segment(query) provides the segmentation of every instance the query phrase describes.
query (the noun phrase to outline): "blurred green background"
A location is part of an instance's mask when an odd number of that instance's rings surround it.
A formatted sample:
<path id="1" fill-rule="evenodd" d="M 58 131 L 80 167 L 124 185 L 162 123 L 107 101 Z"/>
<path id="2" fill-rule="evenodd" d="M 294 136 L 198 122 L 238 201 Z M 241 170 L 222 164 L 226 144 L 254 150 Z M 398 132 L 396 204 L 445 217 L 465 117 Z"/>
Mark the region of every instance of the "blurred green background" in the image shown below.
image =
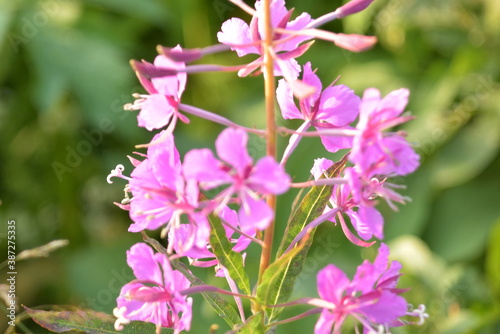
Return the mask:
<path id="1" fill-rule="evenodd" d="M 0 0 L 0 227 L 1 263 L 6 253 L 7 220 L 16 219 L 18 251 L 34 248 L 56 239 L 69 239 L 69 246 L 52 253 L 48 258 L 30 259 L 17 263 L 17 305 L 73 305 L 111 313 L 121 285 L 132 279 L 125 261 L 125 251 L 141 237 L 128 233 L 129 215 L 111 204 L 122 199 L 123 183 L 106 184 L 106 175 L 120 162 L 132 171 L 126 156 L 135 150 L 134 145 L 148 142 L 153 135 L 137 125 L 135 113 L 123 111 L 122 106 L 133 100 L 131 93 L 143 92 L 127 62 L 131 59 L 154 60 L 156 45 L 195 47 L 213 45 L 221 23 L 234 15 L 249 20 L 247 15 L 225 0 Z M 401 287 L 413 287 L 405 296 L 414 306 L 424 302 L 431 317 L 425 325 L 393 331 L 397 333 L 500 333 L 500 117 L 500 0 L 378 0 L 362 13 L 325 25 L 326 30 L 377 35 L 379 43 L 372 51 L 356 55 L 319 40 L 299 62 L 311 61 L 325 85 L 341 75 L 340 82 L 351 86 L 360 96 L 367 87 L 378 87 L 384 94 L 404 86 L 412 91 L 408 110 L 418 118 L 400 130 L 405 130 L 422 157 L 422 166 L 414 175 L 394 181 L 409 186 L 403 193 L 414 200 L 394 213 L 384 207 L 386 239 L 394 257 L 404 264 Z M 261 77 L 240 79 L 234 73 L 192 74 L 182 101 L 222 114 L 238 123 L 260 127 L 264 125 Z M 351 274 L 363 258 L 373 258 L 373 252 L 350 245 L 337 227 L 322 226 L 296 287 L 295 296 L 316 296 L 315 273 L 327 263 L 335 263 Z M 181 154 L 194 147 L 211 147 L 222 127 L 191 117 L 191 125 L 178 125 L 175 137 Z M 314 158 L 327 156 L 316 139 L 304 139 L 286 168 L 296 180 L 306 180 Z M 192 333 L 206 333 L 213 322 L 221 325 L 220 333 L 228 329 L 197 296 Z M 338 7 L 342 1 L 320 0 L 311 1 L 287 0 L 288 7 L 317 17 Z M 282 327 L 277 333 L 311 332 L 316 318 Z M 293 197 L 293 193 L 280 200 L 278 238 L 282 232 Z M 237 64 L 254 58 L 240 59 L 230 53 L 205 58 L 204 63 Z M 257 271 L 258 247 L 252 247 L 246 260 L 251 273 Z M 263 141 L 252 137 L 250 152 L 256 157 L 263 156 Z M 16 332 L 45 333 L 27 319 Z M 212 272 L 196 270 L 209 283 L 222 284 L 222 280 L 211 278 Z M 289 311 L 288 315 L 297 314 L 300 308 Z M 3 269 L 0 283 L 6 283 Z M 0 319 L 0 332 L 6 329 Z"/>

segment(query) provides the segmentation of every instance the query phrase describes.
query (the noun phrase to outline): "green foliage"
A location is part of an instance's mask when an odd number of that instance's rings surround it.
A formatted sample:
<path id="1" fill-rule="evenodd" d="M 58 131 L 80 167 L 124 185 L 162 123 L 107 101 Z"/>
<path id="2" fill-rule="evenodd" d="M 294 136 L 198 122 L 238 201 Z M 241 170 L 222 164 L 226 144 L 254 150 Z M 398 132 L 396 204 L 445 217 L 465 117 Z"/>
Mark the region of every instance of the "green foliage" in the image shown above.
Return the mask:
<path id="1" fill-rule="evenodd" d="M 213 252 L 220 263 L 227 269 L 230 276 L 237 284 L 241 291 L 247 295 L 251 295 L 249 279 L 247 274 L 244 268 L 242 255 L 232 250 L 232 245 L 227 238 L 226 233 L 221 221 L 218 217 L 211 215 L 209 218 L 211 229 L 210 243 Z"/>

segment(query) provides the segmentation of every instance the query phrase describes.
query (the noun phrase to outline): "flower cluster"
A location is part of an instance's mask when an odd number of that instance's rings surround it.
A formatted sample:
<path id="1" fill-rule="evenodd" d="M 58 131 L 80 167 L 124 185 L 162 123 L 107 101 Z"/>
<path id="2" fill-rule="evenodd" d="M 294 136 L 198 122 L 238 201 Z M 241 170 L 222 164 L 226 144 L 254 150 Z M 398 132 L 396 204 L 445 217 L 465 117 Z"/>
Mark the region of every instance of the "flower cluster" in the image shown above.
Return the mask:
<path id="1" fill-rule="evenodd" d="M 117 177 L 126 180 L 124 200 L 116 204 L 129 213 L 131 219 L 130 232 L 141 232 L 148 242 L 146 231 L 159 229 L 168 246 L 150 242 L 160 253 L 156 253 L 144 243 L 134 245 L 127 253 L 127 261 L 137 279 L 122 287 L 115 311 L 117 331 L 134 319 L 154 323 L 158 333 L 163 326 L 173 328 L 176 333 L 189 329 L 192 315 L 190 294 L 209 291 L 234 296 L 243 325 L 246 318 L 241 298 L 250 298 L 258 305 L 255 310 L 302 303 L 317 307 L 305 315 L 322 312 L 314 333 L 338 333 L 347 317 L 352 316 L 363 326 L 365 333 L 386 333 L 389 328 L 406 324 L 403 316 L 418 316 L 422 322 L 427 315 L 422 308 L 409 312 L 401 289 L 396 288 L 400 267 L 397 262 L 388 263 L 389 248 L 383 243 L 374 264 L 364 261 L 351 281 L 337 266 L 329 265 L 318 273 L 318 298 L 309 298 L 283 305 L 269 305 L 252 295 L 244 267 L 245 251 L 252 241 L 262 246 L 262 257 L 258 283 L 269 263 L 275 216 L 276 197 L 292 188 L 326 186 L 331 187 L 331 197 L 324 204 L 323 214 L 312 218 L 302 230 L 295 231 L 286 253 L 297 247 L 302 247 L 310 230 L 327 221 L 339 224 L 346 237 L 356 245 L 368 247 L 383 239 L 383 217 L 376 208 L 378 198 L 382 198 L 396 211 L 395 202 L 404 204 L 407 198 L 394 191 L 401 186 L 388 182 L 388 178 L 410 174 L 419 166 L 419 158 L 402 133 L 389 130 L 413 118 L 404 114 L 409 92 L 404 88 L 382 96 L 375 88 L 368 88 L 360 99 L 350 87 L 335 82 L 324 88 L 311 63 L 300 66 L 296 58 L 306 53 L 315 39 L 324 39 L 350 51 L 360 52 L 370 48 L 376 41 L 375 37 L 335 33 L 317 29 L 325 23 L 364 10 L 374 0 L 353 0 L 334 11 L 315 19 L 305 12 L 293 19 L 293 10 L 286 9 L 284 0 L 257 0 L 253 8 L 238 0 L 230 0 L 252 16 L 249 24 L 237 17 L 224 22 L 217 36 L 220 44 L 200 49 L 191 49 L 158 47 L 159 53 L 153 63 L 133 61 L 132 65 L 147 94 L 134 94 L 136 101 L 124 108 L 137 112 L 138 125 L 150 131 L 161 129 L 148 144 L 137 146 L 147 148 L 147 152 L 129 158 L 133 168 L 129 176 L 124 175 L 124 165 L 118 165 L 107 178 Z M 274 79 L 279 78 L 275 97 L 266 95 L 266 118 L 274 119 L 274 97 L 278 102 L 283 119 L 298 119 L 304 121 L 298 129 L 280 128 L 291 136 L 280 161 L 271 146 L 266 156 L 254 160 L 248 152 L 249 133 L 261 136 L 272 146 L 278 131 L 273 126 L 260 130 L 237 124 L 215 113 L 182 103 L 181 99 L 190 73 L 206 71 L 237 71 L 239 76 L 264 73 L 265 86 L 274 88 Z M 315 180 L 296 183 L 286 171 L 286 163 L 303 137 L 319 136 L 327 154 L 345 150 L 349 166 L 341 165 L 333 177 L 329 172 L 336 163 L 326 158 L 317 159 L 311 171 Z M 191 149 L 182 158 L 176 148 L 174 134 L 177 121 L 190 123 L 186 114 L 206 119 L 226 126 L 215 142 L 215 153 L 206 148 Z M 231 291 L 201 284 L 189 271 L 174 270 L 182 258 L 187 258 L 190 265 L 201 267 L 215 267 L 216 275 L 225 277 Z M 259 57 L 247 64 L 232 66 L 187 64 L 208 54 L 234 50 L 239 57 L 254 53 Z"/>

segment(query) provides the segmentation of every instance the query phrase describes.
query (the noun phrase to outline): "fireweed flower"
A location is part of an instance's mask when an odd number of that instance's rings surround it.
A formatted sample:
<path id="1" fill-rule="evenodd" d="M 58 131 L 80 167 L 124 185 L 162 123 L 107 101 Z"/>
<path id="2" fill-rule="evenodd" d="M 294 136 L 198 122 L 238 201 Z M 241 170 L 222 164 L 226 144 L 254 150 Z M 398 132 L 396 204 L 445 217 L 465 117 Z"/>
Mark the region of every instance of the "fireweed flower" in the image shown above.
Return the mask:
<path id="1" fill-rule="evenodd" d="M 312 126 L 319 130 L 324 129 L 353 129 L 347 126 L 354 121 L 358 115 L 360 100 L 351 89 L 344 85 L 330 85 L 324 91 L 318 76 L 312 71 L 310 62 L 305 64 L 304 68 L 302 81 L 309 86 L 314 87 L 315 91 L 312 95 L 299 100 L 299 107 L 297 107 L 294 101 L 294 96 L 292 88 L 285 80 L 280 80 L 277 89 L 277 99 L 284 119 L 303 119 L 304 123 L 298 130 L 298 132 L 305 132 Z M 320 137 L 325 148 L 331 152 L 335 152 L 341 149 L 352 147 L 352 137 L 332 136 L 322 135 Z M 301 137 L 300 134 L 294 134 L 290 139 L 290 144 L 284 154 L 284 162 L 297 145 Z"/>
<path id="2" fill-rule="evenodd" d="M 183 252 L 194 246 L 204 247 L 209 237 L 210 227 L 205 214 L 197 210 L 199 190 L 194 180 L 185 180 L 182 174 L 182 168 L 178 152 L 175 147 L 173 134 L 164 135 L 165 130 L 154 136 L 152 143 L 163 137 L 159 143 L 149 146 L 146 159 L 141 162 L 135 162 L 137 165 L 129 178 L 122 175 L 116 175 L 116 171 L 110 176 L 117 176 L 127 179 L 129 183 L 125 190 L 132 193 L 133 197 L 129 201 L 128 208 L 130 212 L 130 216 L 134 223 L 129 228 L 129 232 L 139 232 L 146 229 L 153 230 L 165 226 L 165 231 L 171 230 L 176 231 L 181 227 L 181 216 L 186 215 L 189 223 L 186 228 L 191 231 L 188 238 L 183 245 Z M 170 244 L 169 251 L 173 250 Z"/>
<path id="3" fill-rule="evenodd" d="M 123 286 L 117 299 L 117 306 L 113 312 L 117 319 L 115 323 L 115 329 L 120 330 L 131 321 L 141 321 L 154 323 L 158 329 L 162 327 L 174 328 L 174 333 L 179 333 L 183 330 L 189 330 L 192 316 L 192 298 L 182 296 L 181 291 L 190 288 L 189 280 L 177 270 L 173 270 L 166 256 L 160 253 L 154 253 L 150 247 L 142 242 L 131 247 L 127 254 L 127 262 L 137 279 Z"/>
<path id="4" fill-rule="evenodd" d="M 230 46 L 237 54 L 240 57 L 250 54 L 256 54 L 261 56 L 251 63 L 245 68 L 239 71 L 239 76 L 245 76 L 261 67 L 263 60 L 263 51 L 262 42 L 264 34 L 264 23 L 262 18 L 264 9 L 261 1 L 257 0 L 255 6 L 256 10 L 252 18 L 250 25 L 238 18 L 233 18 L 224 22 L 217 36 L 219 41 L 223 44 Z M 273 36 L 275 43 L 273 47 L 276 56 L 280 61 L 276 62 L 275 71 L 275 75 L 280 76 L 289 73 L 290 78 L 296 78 L 301 69 L 294 58 L 300 56 L 310 47 L 309 43 L 299 47 L 300 44 L 312 38 L 307 36 L 300 36 L 289 38 L 285 41 L 277 42 L 284 37 L 282 34 L 275 32 Z M 293 11 L 287 11 L 284 0 L 273 0 L 271 3 L 271 23 L 273 28 L 281 28 L 293 31 L 304 29 L 312 20 L 309 14 L 303 13 L 294 20 L 290 21 L 291 16 Z"/>
<path id="5" fill-rule="evenodd" d="M 260 195 L 273 194 L 281 194 L 288 190 L 290 183 L 290 178 L 281 166 L 276 163 L 272 157 L 267 156 L 262 158 L 254 165 L 247 151 L 247 145 L 248 137 L 246 132 L 240 129 L 234 129 L 228 128 L 221 133 L 216 141 L 216 151 L 222 161 L 216 159 L 210 149 L 198 149 L 192 150 L 186 154 L 184 162 L 184 173 L 186 177 L 198 180 L 203 190 L 209 190 L 225 185 L 230 185 L 214 198 L 223 206 L 229 202 L 233 195 L 237 195 L 237 203 L 241 205 L 238 214 L 238 219 L 243 231 L 254 228 L 261 230 L 265 229 L 272 219 L 274 214 Z"/>
<path id="6" fill-rule="evenodd" d="M 179 72 L 175 75 L 166 75 L 162 76 L 158 75 L 150 78 L 140 69 L 142 65 L 156 68 L 158 72 L 162 69 L 170 71 L 177 71 L 185 69 L 186 65 L 182 62 L 176 62 L 162 55 L 160 55 L 155 58 L 153 65 L 145 62 L 134 65 L 139 81 L 149 94 L 147 95 L 135 95 L 137 98 L 133 104 L 124 105 L 126 110 L 140 110 L 137 117 L 139 126 L 144 127 L 149 131 L 162 128 L 171 122 L 172 130 L 175 126 L 177 118 L 186 123 L 190 121 L 183 115 L 177 109 L 186 85 L 187 75 L 185 72 Z M 179 45 L 173 49 L 179 51 L 183 51 Z"/>
<path id="7" fill-rule="evenodd" d="M 400 89 L 392 92 L 383 98 L 381 98 L 380 93 L 377 89 L 372 88 L 366 90 L 361 101 L 360 112 L 360 118 L 357 125 L 358 133 L 354 138 L 352 151 L 349 157 L 350 161 L 354 163 L 361 174 L 369 175 L 406 175 L 415 171 L 419 164 L 419 157 L 407 142 L 405 138 L 398 133 L 382 132 L 384 130 L 411 120 L 412 116 L 401 116 L 407 104 L 409 92 L 407 89 Z"/>
<path id="8" fill-rule="evenodd" d="M 407 322 L 400 317 L 409 316 L 419 317 L 419 324 L 428 316 L 425 312 L 425 308 L 421 306 L 417 310 L 409 311 L 406 301 L 400 294 L 406 291 L 396 288 L 400 274 L 401 265 L 396 261 L 389 262 L 389 249 L 385 244 L 381 244 L 375 261 L 371 263 L 365 260 L 358 268 L 352 280 L 347 277 L 343 271 L 333 265 L 329 265 L 320 271 L 317 276 L 318 292 L 321 299 L 312 299 L 308 303 L 319 307 L 323 309 L 315 328 L 314 334 L 341 334 L 341 328 L 344 322 L 349 316 L 353 318 L 363 326 L 364 333 L 379 334 L 389 333 L 389 328 L 405 325 Z"/>
<path id="9" fill-rule="evenodd" d="M 325 209 L 325 213 L 332 211 L 332 216 L 326 220 L 336 223 L 339 222 L 342 229 L 347 238 L 356 245 L 366 247 L 371 246 L 374 242 L 365 242 L 375 237 L 381 240 L 384 238 L 383 228 L 384 226 L 384 219 L 380 212 L 375 208 L 378 198 L 384 199 L 393 210 L 397 211 L 394 201 L 403 204 L 410 199 L 393 191 L 399 186 L 386 182 L 385 178 L 380 181 L 377 177 L 370 177 L 356 172 L 356 167 L 349 167 L 344 170 L 343 183 L 333 186 L 333 191 L 329 203 Z M 329 167 L 333 165 L 333 161 L 323 158 L 316 159 L 311 172 L 317 181 Z M 345 219 L 344 214 L 349 218 L 350 223 L 356 232 L 359 238 L 351 231 Z"/>

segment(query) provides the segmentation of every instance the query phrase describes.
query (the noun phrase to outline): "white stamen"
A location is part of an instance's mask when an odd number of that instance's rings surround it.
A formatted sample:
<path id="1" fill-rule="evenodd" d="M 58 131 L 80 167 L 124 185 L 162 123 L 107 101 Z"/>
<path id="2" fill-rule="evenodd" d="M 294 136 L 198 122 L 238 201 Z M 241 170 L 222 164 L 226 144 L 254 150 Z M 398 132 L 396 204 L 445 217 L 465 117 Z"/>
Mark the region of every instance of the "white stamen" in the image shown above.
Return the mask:
<path id="1" fill-rule="evenodd" d="M 124 325 L 128 325 L 130 322 L 130 320 L 126 318 L 125 318 L 124 314 L 126 311 L 126 307 L 123 307 L 119 308 L 114 308 L 113 313 L 114 316 L 118 318 L 117 319 L 115 322 L 114 326 L 115 330 L 120 331 L 124 329 Z"/>
<path id="2" fill-rule="evenodd" d="M 118 164 L 115 169 L 111 170 L 110 174 L 107 177 L 107 181 L 110 185 L 111 184 L 114 182 L 110 179 L 113 177 L 119 177 L 124 178 L 123 174 L 122 174 L 125 169 L 124 165 Z"/>

